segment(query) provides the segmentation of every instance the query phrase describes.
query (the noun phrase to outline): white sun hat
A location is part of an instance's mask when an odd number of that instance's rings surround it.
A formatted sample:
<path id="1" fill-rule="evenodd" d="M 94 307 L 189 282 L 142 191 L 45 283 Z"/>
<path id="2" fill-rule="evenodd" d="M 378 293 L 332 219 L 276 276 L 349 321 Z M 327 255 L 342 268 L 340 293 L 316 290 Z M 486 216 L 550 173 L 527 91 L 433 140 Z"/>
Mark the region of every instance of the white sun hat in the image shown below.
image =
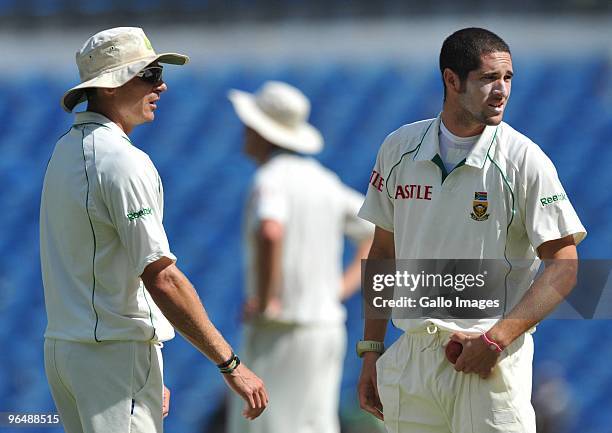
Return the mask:
<path id="1" fill-rule="evenodd" d="M 273 144 L 286 149 L 305 154 L 314 154 L 320 152 L 323 146 L 323 138 L 319 131 L 308 122 L 310 111 L 310 103 L 307 97 L 298 89 L 286 83 L 277 81 L 268 81 L 254 94 L 233 89 L 229 92 L 228 96 L 233 105 L 237 115 L 243 123 L 254 130 L 267 140 Z"/>
<path id="2" fill-rule="evenodd" d="M 85 89 L 98 87 L 103 88 L 118 88 L 133 78 L 144 68 L 154 62 L 183 65 L 189 61 L 189 57 L 183 54 L 171 53 L 157 54 L 141 28 L 131 27 L 118 27 L 102 31 L 89 38 L 76 54 L 76 61 L 79 71 L 81 83 L 67 91 L 61 99 L 61 104 L 64 110 L 71 112 L 76 105 L 86 100 L 86 94 Z"/>

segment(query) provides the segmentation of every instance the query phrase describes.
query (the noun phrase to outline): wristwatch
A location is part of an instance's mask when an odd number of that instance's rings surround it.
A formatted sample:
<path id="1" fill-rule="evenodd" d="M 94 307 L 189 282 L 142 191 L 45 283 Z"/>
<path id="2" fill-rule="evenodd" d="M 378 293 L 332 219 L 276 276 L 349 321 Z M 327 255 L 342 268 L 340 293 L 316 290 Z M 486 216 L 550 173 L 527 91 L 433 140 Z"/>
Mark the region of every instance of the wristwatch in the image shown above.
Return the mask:
<path id="1" fill-rule="evenodd" d="M 384 346 L 383 342 L 368 340 L 362 340 L 357 343 L 356 348 L 357 355 L 361 358 L 365 352 L 375 352 L 381 354 L 384 352 Z"/>

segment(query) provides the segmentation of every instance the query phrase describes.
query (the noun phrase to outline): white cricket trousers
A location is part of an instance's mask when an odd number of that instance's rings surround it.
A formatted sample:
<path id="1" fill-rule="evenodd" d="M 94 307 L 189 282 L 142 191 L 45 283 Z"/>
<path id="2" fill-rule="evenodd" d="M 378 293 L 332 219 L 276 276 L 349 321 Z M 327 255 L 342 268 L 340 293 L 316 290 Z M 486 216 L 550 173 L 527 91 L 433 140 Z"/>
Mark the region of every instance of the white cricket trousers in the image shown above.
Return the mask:
<path id="1" fill-rule="evenodd" d="M 377 378 L 379 395 L 382 403 L 386 429 L 390 433 L 535 433 L 535 415 L 531 402 L 533 343 L 532 335 L 527 333 L 515 340 L 504 352 L 490 377 L 484 380 L 475 374 L 458 373 L 445 356 L 445 347 L 451 333 L 430 325 L 429 332 L 424 328 L 404 333 L 377 361 Z"/>
<path id="2" fill-rule="evenodd" d="M 230 396 L 228 433 L 340 433 L 340 427 L 338 409 L 342 369 L 346 347 L 346 329 L 343 323 L 335 324 L 305 326 L 276 325 L 272 324 L 250 325 L 245 327 L 243 349 L 239 355 L 245 362 L 264 382 L 270 399 L 268 407 L 258 418 L 252 421 L 245 420 L 241 415 L 245 402 L 235 395 Z"/>
<path id="3" fill-rule="evenodd" d="M 44 347 L 45 357 L 45 368 L 52 395 L 66 433 L 159 433 L 163 432 L 162 413 L 163 385 L 161 344 L 153 344 L 149 342 L 119 341 L 96 343 L 84 343 L 52 339 L 46 339 Z"/>

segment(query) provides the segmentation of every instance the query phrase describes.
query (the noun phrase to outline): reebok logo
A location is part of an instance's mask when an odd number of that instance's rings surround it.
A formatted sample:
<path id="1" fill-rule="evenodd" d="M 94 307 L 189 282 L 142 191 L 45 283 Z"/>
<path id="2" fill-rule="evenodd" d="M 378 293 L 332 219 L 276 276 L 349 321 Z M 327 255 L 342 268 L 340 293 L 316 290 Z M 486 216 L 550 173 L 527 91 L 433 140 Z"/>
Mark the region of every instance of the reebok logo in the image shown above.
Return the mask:
<path id="1" fill-rule="evenodd" d="M 138 218 L 148 215 L 152 214 L 152 212 L 151 208 L 143 208 L 143 209 L 133 212 L 129 213 L 126 215 L 129 220 L 132 221 Z"/>
<path id="2" fill-rule="evenodd" d="M 556 194 L 548 197 L 544 197 L 540 198 L 540 202 L 543 207 L 556 202 L 566 200 L 568 199 L 566 194 L 564 193 L 560 193 L 562 194 Z"/>

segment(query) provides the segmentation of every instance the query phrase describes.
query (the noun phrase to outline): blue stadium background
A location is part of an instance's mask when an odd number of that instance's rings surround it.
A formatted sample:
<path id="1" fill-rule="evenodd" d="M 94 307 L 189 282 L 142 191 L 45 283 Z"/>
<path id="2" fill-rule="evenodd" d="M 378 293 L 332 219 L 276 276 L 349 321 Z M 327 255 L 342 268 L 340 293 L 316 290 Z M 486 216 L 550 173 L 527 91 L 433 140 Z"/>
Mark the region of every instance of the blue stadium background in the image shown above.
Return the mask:
<path id="1" fill-rule="evenodd" d="M 131 140 L 151 155 L 163 179 L 166 196 L 165 223 L 170 242 L 182 268 L 196 286 L 214 322 L 236 348 L 240 343 L 239 313 L 242 295 L 241 211 L 253 167 L 241 154 L 242 129 L 225 95 L 230 87 L 253 91 L 268 79 L 284 80 L 302 89 L 312 101 L 312 121 L 326 137 L 326 149 L 316 157 L 353 187 L 364 192 L 378 147 L 385 136 L 402 124 L 436 115 L 441 107 L 441 83 L 435 64 L 364 59 L 311 62 L 247 62 L 238 57 L 206 65 L 172 69 L 166 74 L 170 90 L 162 96 L 155 123 L 136 128 Z M 42 355 L 43 334 L 46 323 L 38 254 L 38 207 L 45 166 L 57 137 L 70 127 L 72 117 L 61 110 L 58 101 L 62 93 L 77 81 L 76 68 L 69 73 L 24 69 L 0 74 L 0 228 L 0 412 L 48 412 L 54 410 L 44 375 Z M 612 258 L 612 231 L 609 227 L 612 207 L 612 154 L 609 147 L 612 130 L 612 74 L 609 53 L 565 52 L 562 57 L 514 53 L 516 78 L 505 120 L 540 144 L 556 165 L 564 185 L 590 236 L 580 245 L 580 256 L 595 259 Z M 593 433 L 612 432 L 612 371 L 609 367 L 612 349 L 606 342 L 612 331 L 612 321 L 547 321 L 536 332 L 535 383 L 543 420 L 547 413 L 563 421 L 564 426 L 542 431 Z M 221 431 L 225 387 L 214 366 L 179 337 L 165 345 L 166 379 L 173 392 L 172 413 L 165 423 L 168 432 Z M 358 295 L 347 302 L 349 339 L 342 392 L 341 413 L 345 432 L 374 431 L 380 427 L 356 408 L 356 383 L 360 366 L 352 350 L 363 326 Z M 0 21 L 7 22 L 28 12 L 16 9 L 16 3 L 4 1 Z M 30 2 L 57 8 L 45 13 L 59 21 L 65 2 Z M 56 48 L 74 53 L 78 45 Z M 391 330 L 389 341 L 398 335 Z M 13 431 L 0 425 L 0 431 Z"/>

